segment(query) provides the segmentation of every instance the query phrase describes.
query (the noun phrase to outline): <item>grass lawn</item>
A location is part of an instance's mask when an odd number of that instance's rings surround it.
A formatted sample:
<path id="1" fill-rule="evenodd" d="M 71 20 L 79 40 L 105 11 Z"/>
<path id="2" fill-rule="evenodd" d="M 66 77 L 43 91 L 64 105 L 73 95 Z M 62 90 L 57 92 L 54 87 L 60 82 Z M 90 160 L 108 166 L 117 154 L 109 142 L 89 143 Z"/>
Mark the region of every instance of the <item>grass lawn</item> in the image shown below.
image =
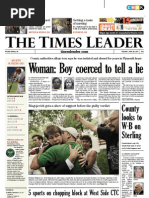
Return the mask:
<path id="1" fill-rule="evenodd" d="M 13 84 L 11 82 L 7 82 L 7 93 L 10 94 L 15 94 L 17 90 L 17 85 L 18 87 L 17 83 L 18 84 L 17 82 L 13 82 Z M 11 89 L 9 93 L 10 85 L 12 84 L 12 88 Z"/>
<path id="2" fill-rule="evenodd" d="M 107 150 L 106 149 L 102 149 L 102 151 L 101 149 L 97 156 L 97 164 L 99 168 L 100 169 L 102 174 L 109 174 L 109 169 L 107 155 Z"/>

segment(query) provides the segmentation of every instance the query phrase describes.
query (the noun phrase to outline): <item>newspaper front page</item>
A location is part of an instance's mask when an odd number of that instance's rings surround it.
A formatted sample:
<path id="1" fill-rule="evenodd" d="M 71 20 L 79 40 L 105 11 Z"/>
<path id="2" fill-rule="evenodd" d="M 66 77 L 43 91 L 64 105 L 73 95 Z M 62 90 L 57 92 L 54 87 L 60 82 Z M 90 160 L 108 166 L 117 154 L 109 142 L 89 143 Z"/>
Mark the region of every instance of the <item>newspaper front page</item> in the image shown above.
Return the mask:
<path id="1" fill-rule="evenodd" d="M 62 12 L 57 13 L 54 6 L 55 14 L 49 13 L 46 6 L 46 17 L 44 26 L 5 26 L 5 70 L 5 75 L 7 79 L 6 92 L 6 111 L 5 116 L 6 120 L 5 153 L 5 198 L 15 198 L 64 197 L 113 197 L 124 198 L 141 196 L 147 198 L 147 189 L 145 181 L 146 174 L 145 159 L 145 113 L 146 109 L 145 100 L 145 77 L 146 73 L 144 52 L 146 44 L 144 37 L 145 25 L 144 11 L 140 11 L 138 6 L 126 7 L 118 11 L 109 11 L 110 7 L 102 7 L 98 13 L 93 12 L 82 15 L 68 11 L 68 15 Z"/>

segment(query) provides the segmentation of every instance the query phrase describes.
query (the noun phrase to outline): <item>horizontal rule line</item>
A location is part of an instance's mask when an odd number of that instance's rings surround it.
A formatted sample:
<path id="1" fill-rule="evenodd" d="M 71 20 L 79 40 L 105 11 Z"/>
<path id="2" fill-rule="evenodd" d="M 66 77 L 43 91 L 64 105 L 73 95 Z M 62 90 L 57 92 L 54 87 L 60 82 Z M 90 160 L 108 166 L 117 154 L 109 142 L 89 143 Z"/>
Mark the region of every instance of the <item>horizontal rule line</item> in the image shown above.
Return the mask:
<path id="1" fill-rule="evenodd" d="M 4 187 L 9 189 L 11 188 L 22 189 L 27 189 L 27 187 Z"/>
<path id="2" fill-rule="evenodd" d="M 88 104 L 89 103 L 93 103 L 93 102 L 66 102 L 69 103 L 73 103 L 80 104 L 84 103 Z M 33 103 L 47 103 L 51 104 L 52 103 L 56 103 L 54 102 L 28 102 L 32 104 Z M 105 102 L 96 102 L 94 101 L 94 103 L 105 103 Z M 108 103 L 120 103 L 118 102 L 107 102 Z M 55 102 L 58 103 L 67 103 L 65 102 Z"/>
<path id="3" fill-rule="evenodd" d="M 65 187 L 66 190 L 66 188 L 120 188 L 118 187 L 92 187 L 94 186 L 88 187 L 89 186 L 85 187 L 79 186 L 81 187 Z M 30 188 L 56 188 L 54 189 L 59 188 L 64 188 L 64 187 L 53 187 L 55 186 L 51 187 L 27 187 Z"/>
<path id="4" fill-rule="evenodd" d="M 17 124 L 6 124 L 9 125 L 26 125 L 24 124 L 19 124 L 15 123 Z"/>
<path id="5" fill-rule="evenodd" d="M 138 149 L 134 150 L 126 150 L 122 148 L 122 151 L 138 151 L 136 152 L 141 151 L 145 151 L 143 150 L 136 150 Z"/>
<path id="6" fill-rule="evenodd" d="M 24 113 L 6 113 L 8 114 L 12 114 L 10 115 L 17 114 L 26 114 Z"/>
<path id="7" fill-rule="evenodd" d="M 45 49 L 40 48 L 42 49 L 33 49 L 35 48 L 31 49 L 18 49 L 20 48 L 16 49 L 12 48 L 13 49 L 10 48 L 8 49 L 4 49 L 7 50 L 79 50 L 77 51 L 86 50 L 136 50 L 135 48 L 127 49 L 128 48 L 124 49 L 114 49 L 116 48 L 110 49 L 102 49 L 104 48 L 100 49 L 99 48 L 97 49 L 88 48 L 84 49 L 77 49 L 79 48 L 75 49 L 66 48 L 64 49 L 65 48 L 59 49 L 53 49 L 55 48 L 49 49 L 51 48 Z M 138 50 L 143 50 L 145 49 L 136 49 Z"/>
<path id="8" fill-rule="evenodd" d="M 25 136 L 25 134 L 7 134 L 7 136 Z"/>
<path id="9" fill-rule="evenodd" d="M 83 55 L 83 54 L 87 55 L 88 54 L 88 55 L 97 54 L 103 54 L 103 53 L 43 53 L 45 54 L 41 53 L 14 53 L 10 52 L 12 53 L 4 53 L 7 54 L 44 54 L 42 55 L 47 54 L 68 54 L 66 55 L 70 54 L 73 55 L 74 54 Z M 104 53 L 105 54 L 103 55 L 110 54 L 128 54 L 128 53 Z M 139 53 L 130 53 L 130 51 L 129 54 L 137 54 Z"/>
<path id="10" fill-rule="evenodd" d="M 145 103 L 143 102 L 121 102 L 124 103 Z"/>
<path id="11" fill-rule="evenodd" d="M 9 105 L 26 105 L 24 104 L 6 104 Z"/>

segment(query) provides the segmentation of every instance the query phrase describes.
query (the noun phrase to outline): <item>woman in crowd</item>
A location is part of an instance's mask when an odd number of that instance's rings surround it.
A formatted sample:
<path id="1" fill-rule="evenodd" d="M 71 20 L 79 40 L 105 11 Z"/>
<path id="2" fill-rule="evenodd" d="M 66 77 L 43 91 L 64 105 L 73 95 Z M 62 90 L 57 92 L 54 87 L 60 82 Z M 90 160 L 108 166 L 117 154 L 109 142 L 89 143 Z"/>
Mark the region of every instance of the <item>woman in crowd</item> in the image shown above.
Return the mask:
<path id="1" fill-rule="evenodd" d="M 96 159 L 97 157 L 97 152 L 93 149 L 92 148 L 92 140 L 90 136 L 86 135 L 85 134 L 82 138 L 82 144 L 83 150 L 86 155 L 87 159 L 87 164 L 86 162 L 85 169 L 87 174 L 101 174 L 101 172 L 97 165 Z"/>

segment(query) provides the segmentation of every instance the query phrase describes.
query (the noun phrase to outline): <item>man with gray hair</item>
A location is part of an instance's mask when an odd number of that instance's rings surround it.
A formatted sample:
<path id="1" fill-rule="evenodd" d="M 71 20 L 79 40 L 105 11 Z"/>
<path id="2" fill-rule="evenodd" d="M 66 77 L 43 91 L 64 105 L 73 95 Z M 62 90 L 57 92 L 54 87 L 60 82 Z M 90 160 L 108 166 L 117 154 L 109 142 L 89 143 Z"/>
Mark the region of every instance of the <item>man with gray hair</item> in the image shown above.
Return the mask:
<path id="1" fill-rule="evenodd" d="M 143 178 L 143 168 L 141 167 L 136 167 L 134 171 L 134 177 L 138 179 Z"/>
<path id="2" fill-rule="evenodd" d="M 141 183 L 137 183 L 135 184 L 134 195 L 143 195 L 144 194 L 143 189 L 143 184 Z"/>

